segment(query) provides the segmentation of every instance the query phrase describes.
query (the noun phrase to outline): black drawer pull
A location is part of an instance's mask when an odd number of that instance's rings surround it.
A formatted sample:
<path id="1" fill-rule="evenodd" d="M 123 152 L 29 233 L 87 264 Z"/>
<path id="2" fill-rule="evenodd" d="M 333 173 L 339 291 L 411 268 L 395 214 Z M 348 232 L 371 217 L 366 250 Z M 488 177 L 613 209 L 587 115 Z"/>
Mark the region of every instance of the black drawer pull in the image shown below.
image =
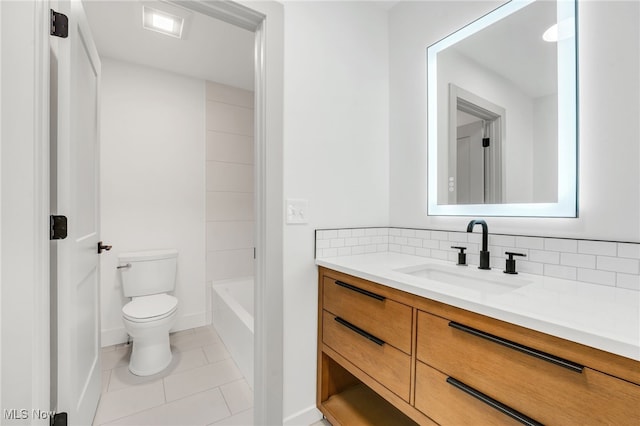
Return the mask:
<path id="1" fill-rule="evenodd" d="M 473 335 L 521 352 L 526 354 L 543 360 L 565 368 L 578 373 L 582 373 L 584 367 L 581 365 L 568 360 L 519 344 L 479 330 L 451 321 L 448 325 L 453 328 Z"/>
<path id="2" fill-rule="evenodd" d="M 446 380 L 449 384 L 477 399 L 508 416 L 525 425 L 532 426 L 543 426 L 543 424 L 538 422 L 519 412 L 482 393 L 449 376 Z"/>
<path id="3" fill-rule="evenodd" d="M 386 300 L 386 297 L 377 294 L 360 288 L 344 282 L 337 280 L 335 281 L 336 285 L 337 285 L 370 297 L 380 301 L 382 301 Z"/>
<path id="4" fill-rule="evenodd" d="M 374 336 L 354 325 L 343 319 L 339 317 L 335 317 L 335 321 L 336 321 L 346 327 L 362 336 L 375 343 L 381 346 L 385 344 L 384 341 Z"/>

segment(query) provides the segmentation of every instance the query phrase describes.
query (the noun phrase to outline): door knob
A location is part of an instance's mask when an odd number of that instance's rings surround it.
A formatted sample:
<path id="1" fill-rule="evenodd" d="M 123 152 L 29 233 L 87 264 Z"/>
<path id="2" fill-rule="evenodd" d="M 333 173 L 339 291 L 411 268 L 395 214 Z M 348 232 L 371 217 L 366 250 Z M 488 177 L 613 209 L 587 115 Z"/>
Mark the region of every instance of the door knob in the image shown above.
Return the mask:
<path id="1" fill-rule="evenodd" d="M 101 241 L 97 243 L 98 247 L 98 254 L 100 254 L 104 251 L 108 251 L 111 250 L 112 246 L 110 245 L 104 245 L 102 241 Z"/>

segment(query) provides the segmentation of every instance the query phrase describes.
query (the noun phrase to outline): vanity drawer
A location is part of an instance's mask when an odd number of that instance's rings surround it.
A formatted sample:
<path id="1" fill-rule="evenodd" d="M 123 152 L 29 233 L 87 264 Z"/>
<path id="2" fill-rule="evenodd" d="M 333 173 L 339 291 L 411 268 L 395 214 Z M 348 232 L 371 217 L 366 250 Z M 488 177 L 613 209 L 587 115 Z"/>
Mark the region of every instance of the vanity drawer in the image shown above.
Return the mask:
<path id="1" fill-rule="evenodd" d="M 467 425 L 480 424 L 488 426 L 493 425 L 519 425 L 520 423 L 503 412 L 462 390 L 454 384 L 447 382 L 447 376 L 419 361 L 416 365 L 416 384 L 415 407 L 442 426 L 453 425 Z"/>
<path id="2" fill-rule="evenodd" d="M 420 311 L 418 315 L 417 358 L 426 364 L 544 424 L 593 424 L 604 423 L 622 425 L 640 425 L 640 386 L 613 377 L 591 369 L 519 345 L 482 331 Z M 557 364 L 565 362 L 564 366 Z"/>
<path id="3" fill-rule="evenodd" d="M 350 361 L 354 365 L 407 402 L 409 402 L 411 366 L 411 357 L 380 339 L 376 336 L 369 334 L 368 330 L 361 329 L 329 312 L 323 311 L 323 343 Z"/>
<path id="4" fill-rule="evenodd" d="M 412 311 L 411 307 L 395 301 L 375 292 L 375 289 L 367 288 L 366 283 L 361 281 L 350 282 L 346 280 L 338 280 L 325 276 L 323 280 L 323 303 L 324 309 L 360 328 L 365 330 L 406 353 L 411 355 Z"/>

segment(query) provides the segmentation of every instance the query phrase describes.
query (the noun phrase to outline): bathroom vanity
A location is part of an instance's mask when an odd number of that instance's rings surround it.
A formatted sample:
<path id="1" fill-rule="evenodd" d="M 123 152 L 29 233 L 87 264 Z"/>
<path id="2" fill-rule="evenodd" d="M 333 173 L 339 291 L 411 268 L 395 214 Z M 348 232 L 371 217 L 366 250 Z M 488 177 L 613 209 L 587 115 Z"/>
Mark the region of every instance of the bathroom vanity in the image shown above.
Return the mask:
<path id="1" fill-rule="evenodd" d="M 379 425 L 542 424 L 597 424 L 640 425 L 640 393 L 639 296 L 636 292 L 530 275 L 509 276 L 496 270 L 486 271 L 394 253 L 377 253 L 319 260 L 317 406 L 333 425 L 375 424 Z"/>

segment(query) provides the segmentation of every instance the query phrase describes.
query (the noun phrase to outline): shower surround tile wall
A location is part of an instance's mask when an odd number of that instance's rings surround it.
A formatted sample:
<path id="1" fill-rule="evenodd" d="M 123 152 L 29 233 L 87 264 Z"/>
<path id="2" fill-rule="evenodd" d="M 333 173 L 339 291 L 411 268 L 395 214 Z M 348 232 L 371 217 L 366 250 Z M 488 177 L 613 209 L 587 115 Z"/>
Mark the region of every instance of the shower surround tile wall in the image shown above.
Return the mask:
<path id="1" fill-rule="evenodd" d="M 207 81 L 206 88 L 206 211 L 207 282 L 224 279 L 249 276 L 253 275 L 254 184 L 253 179 L 254 148 L 253 135 L 253 92 Z"/>
<path id="2" fill-rule="evenodd" d="M 488 241 L 492 268 L 504 268 L 506 256 L 504 251 L 511 251 L 525 254 L 525 258 L 517 260 L 518 270 L 522 272 L 623 288 L 640 291 L 640 243 L 567 239 L 559 238 L 490 234 Z M 387 251 L 443 260 L 455 263 L 457 259 L 457 251 L 450 246 L 462 245 L 467 247 L 467 260 L 470 265 L 478 265 L 481 233 L 403 228 L 380 228 L 325 229 L 316 231 L 315 253 L 317 258 L 354 255 Z"/>

